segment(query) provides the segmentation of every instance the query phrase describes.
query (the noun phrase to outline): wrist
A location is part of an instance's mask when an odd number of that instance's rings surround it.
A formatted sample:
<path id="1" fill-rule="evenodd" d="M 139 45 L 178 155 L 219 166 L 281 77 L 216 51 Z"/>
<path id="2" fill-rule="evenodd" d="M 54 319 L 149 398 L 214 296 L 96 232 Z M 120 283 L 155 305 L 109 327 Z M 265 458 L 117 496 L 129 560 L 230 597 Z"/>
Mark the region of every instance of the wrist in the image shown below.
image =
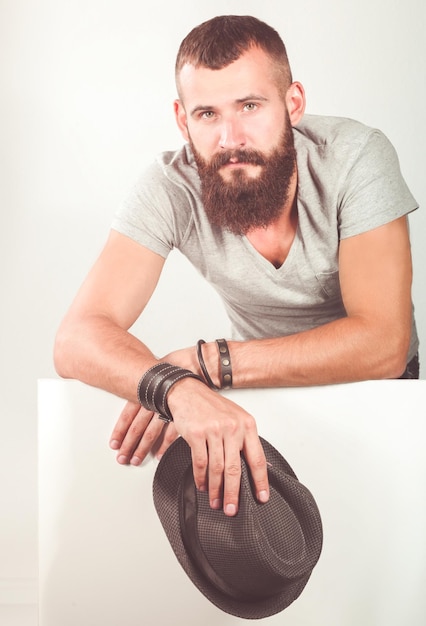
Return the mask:
<path id="1" fill-rule="evenodd" d="M 206 343 L 204 340 L 200 339 L 197 343 L 196 349 L 200 374 L 209 387 L 214 390 L 227 389 L 231 388 L 233 384 L 233 378 L 230 349 L 228 342 L 224 339 L 216 339 L 215 342 Z"/>
<path id="2" fill-rule="evenodd" d="M 155 413 L 158 413 L 159 417 L 165 421 L 173 421 L 173 416 L 168 403 L 168 397 L 172 387 L 179 383 L 183 378 L 194 378 L 202 382 L 202 379 L 191 371 L 179 366 L 175 366 L 166 362 L 159 362 L 146 371 L 140 380 L 137 389 L 137 396 L 140 403 L 144 408 Z"/>
<path id="3" fill-rule="evenodd" d="M 229 347 L 228 343 L 225 339 L 221 338 L 222 339 L 216 339 L 217 349 L 218 347 L 218 353 L 220 373 L 220 389 L 228 389 L 232 387 L 233 381 L 231 359 Z"/>
<path id="4" fill-rule="evenodd" d="M 188 377 L 180 380 L 170 388 L 167 398 L 168 406 L 173 417 L 175 419 L 179 422 L 179 418 L 184 417 L 194 410 L 194 407 L 200 395 L 210 394 L 212 392 L 200 377 L 200 379 Z M 200 386 L 199 382 L 203 383 Z"/>
<path id="5" fill-rule="evenodd" d="M 214 342 L 208 343 L 201 339 L 197 343 L 196 349 L 198 362 L 198 367 L 200 375 L 206 383 L 211 389 L 218 390 L 220 389 L 220 383 L 219 366 L 217 358 L 217 350 Z"/>

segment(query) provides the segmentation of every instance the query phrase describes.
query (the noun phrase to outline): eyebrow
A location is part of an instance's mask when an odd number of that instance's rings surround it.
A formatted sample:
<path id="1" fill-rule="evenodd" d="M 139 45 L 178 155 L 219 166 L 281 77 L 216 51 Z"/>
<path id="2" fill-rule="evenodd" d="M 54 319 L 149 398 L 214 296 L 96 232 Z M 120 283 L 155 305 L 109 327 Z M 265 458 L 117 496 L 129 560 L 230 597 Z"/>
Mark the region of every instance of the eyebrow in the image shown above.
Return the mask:
<path id="1" fill-rule="evenodd" d="M 250 94 L 244 97 L 236 99 L 235 102 L 237 104 L 241 104 L 245 102 L 252 101 L 260 101 L 267 102 L 269 99 L 263 96 L 256 94 Z M 198 105 L 191 110 L 190 115 L 192 116 L 198 112 L 203 111 L 208 111 L 213 110 L 217 107 L 210 105 L 212 106 L 204 105 Z"/>

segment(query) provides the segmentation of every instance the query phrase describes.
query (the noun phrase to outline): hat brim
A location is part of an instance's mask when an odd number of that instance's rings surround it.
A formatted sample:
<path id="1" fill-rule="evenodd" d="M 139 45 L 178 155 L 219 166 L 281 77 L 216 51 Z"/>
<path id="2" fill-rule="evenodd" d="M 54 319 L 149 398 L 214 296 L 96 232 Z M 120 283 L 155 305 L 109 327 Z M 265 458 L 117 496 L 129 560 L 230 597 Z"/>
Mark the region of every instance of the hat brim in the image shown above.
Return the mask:
<path id="1" fill-rule="evenodd" d="M 282 592 L 264 599 L 243 600 L 234 598 L 218 588 L 207 579 L 190 556 L 185 546 L 180 527 L 180 516 L 179 505 L 184 475 L 192 465 L 190 446 L 180 437 L 169 448 L 158 465 L 153 484 L 153 493 L 155 508 L 173 550 L 180 564 L 188 576 L 201 593 L 220 609 L 234 616 L 250 619 L 259 619 L 268 617 L 282 611 L 298 598 L 310 578 L 311 570 L 304 576 L 285 585 Z M 260 438 L 269 464 L 273 471 L 283 472 L 293 478 L 297 479 L 291 467 L 278 451 L 264 439 Z M 311 498 L 320 524 L 320 518 L 311 494 L 304 486 L 299 483 L 307 498 Z M 198 492 L 197 497 L 203 497 L 208 498 L 208 494 Z M 224 515 L 222 511 L 212 511 L 212 515 Z M 268 503 L 259 506 L 268 507 Z M 318 551 L 318 559 L 321 548 L 321 544 Z M 271 481 L 271 492 L 273 486 Z"/>

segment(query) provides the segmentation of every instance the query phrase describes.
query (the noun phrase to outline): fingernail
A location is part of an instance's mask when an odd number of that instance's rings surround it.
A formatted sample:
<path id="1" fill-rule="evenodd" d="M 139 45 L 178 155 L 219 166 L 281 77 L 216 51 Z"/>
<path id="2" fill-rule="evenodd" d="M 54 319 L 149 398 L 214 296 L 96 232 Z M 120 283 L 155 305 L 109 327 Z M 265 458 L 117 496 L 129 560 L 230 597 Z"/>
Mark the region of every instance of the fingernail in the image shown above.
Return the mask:
<path id="1" fill-rule="evenodd" d="M 211 503 L 211 508 L 215 509 L 219 509 L 221 506 L 221 500 L 219 499 L 214 499 Z"/>
<path id="2" fill-rule="evenodd" d="M 141 459 L 139 457 L 135 456 L 133 456 L 130 461 L 130 464 L 135 466 L 140 464 L 141 463 Z"/>
<path id="3" fill-rule="evenodd" d="M 110 447 L 113 449 L 118 449 L 120 445 L 118 440 L 112 440 L 110 443 Z"/>
<path id="4" fill-rule="evenodd" d="M 259 492 L 258 496 L 258 500 L 263 503 L 267 502 L 269 498 L 268 493 L 266 490 L 263 490 Z"/>
<path id="5" fill-rule="evenodd" d="M 126 464 L 127 462 L 127 457 L 123 455 L 121 455 L 117 457 L 117 462 L 121 464 Z"/>
<path id="6" fill-rule="evenodd" d="M 206 486 L 204 485 L 200 485 L 198 488 L 199 491 L 201 492 L 205 492 L 206 490 Z"/>
<path id="7" fill-rule="evenodd" d="M 157 454 L 156 457 L 157 460 L 160 461 L 163 455 L 164 454 Z"/>
<path id="8" fill-rule="evenodd" d="M 228 515 L 232 516 L 236 514 L 237 509 L 235 505 L 233 504 L 227 504 L 225 508 L 225 513 Z"/>

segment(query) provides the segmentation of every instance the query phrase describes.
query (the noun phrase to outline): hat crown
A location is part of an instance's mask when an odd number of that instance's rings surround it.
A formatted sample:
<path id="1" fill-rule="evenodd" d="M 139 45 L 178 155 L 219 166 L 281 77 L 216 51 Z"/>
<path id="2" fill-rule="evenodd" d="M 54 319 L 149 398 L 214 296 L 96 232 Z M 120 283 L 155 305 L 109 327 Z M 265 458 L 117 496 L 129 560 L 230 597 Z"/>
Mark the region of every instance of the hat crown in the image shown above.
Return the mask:
<path id="1" fill-rule="evenodd" d="M 322 544 L 322 528 L 320 514 L 312 494 L 298 480 L 289 464 L 271 444 L 260 438 L 267 459 L 270 488 L 270 497 L 268 503 L 260 504 L 253 493 L 249 472 L 243 457 L 241 484 L 238 514 L 233 517 L 225 516 L 224 511 L 210 509 L 208 493 L 197 491 L 193 480 L 191 450 L 183 439 L 179 438 L 169 448 L 160 461 L 154 479 L 153 489 L 154 503 L 161 522 L 175 554 L 190 579 L 206 597 L 223 611 L 239 617 L 257 619 L 275 614 L 289 606 L 302 592 L 320 555 Z"/>
<path id="2" fill-rule="evenodd" d="M 303 522 L 306 518 L 306 511 L 300 511 L 309 502 L 303 498 L 305 488 L 295 478 L 278 470 L 270 472 L 270 500 L 266 503 L 258 505 L 253 494 L 246 464 L 242 458 L 242 471 L 239 510 L 235 517 L 226 516 L 222 510 L 211 510 L 207 493 L 196 490 L 192 475 L 192 467 L 186 472 L 180 495 L 182 504 L 181 531 L 185 547 L 192 556 L 202 575 L 231 595 L 240 599 L 267 598 L 279 592 L 285 583 L 293 582 L 309 574 L 319 555 L 320 547 L 314 551 L 309 538 L 312 534 Z M 300 503 L 302 491 L 302 508 Z"/>

